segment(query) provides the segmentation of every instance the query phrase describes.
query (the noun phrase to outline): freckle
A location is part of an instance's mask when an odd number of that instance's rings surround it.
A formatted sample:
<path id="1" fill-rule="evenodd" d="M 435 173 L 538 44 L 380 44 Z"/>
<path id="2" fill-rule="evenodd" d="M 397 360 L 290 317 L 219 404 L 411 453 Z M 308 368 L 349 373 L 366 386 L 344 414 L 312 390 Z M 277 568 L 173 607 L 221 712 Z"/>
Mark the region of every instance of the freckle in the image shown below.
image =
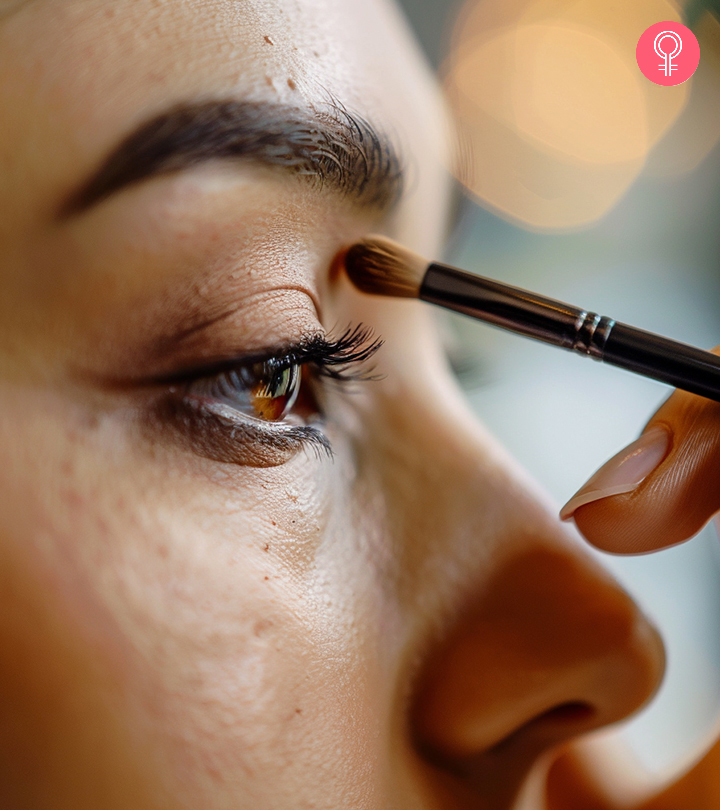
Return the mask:
<path id="1" fill-rule="evenodd" d="M 261 619 L 255 623 L 253 630 L 256 636 L 260 636 L 262 635 L 273 626 L 273 622 L 269 620 L 265 619 Z"/>
<path id="2" fill-rule="evenodd" d="M 264 41 L 268 44 L 270 45 L 274 45 L 274 41 L 273 40 L 269 35 L 265 35 L 264 37 Z"/>
<path id="3" fill-rule="evenodd" d="M 267 543 L 265 543 L 263 547 L 263 550 L 267 552 L 269 551 L 269 544 Z"/>
<path id="4" fill-rule="evenodd" d="M 271 523 L 273 526 L 277 526 L 277 523 L 275 521 L 271 521 Z"/>
<path id="5" fill-rule="evenodd" d="M 269 579 L 269 576 L 265 576 L 264 579 L 266 581 L 270 580 Z"/>
<path id="6" fill-rule="evenodd" d="M 265 81 L 266 79 L 266 84 L 270 86 L 273 86 L 273 81 L 271 77 L 267 75 L 266 74 Z"/>
<path id="7" fill-rule="evenodd" d="M 291 78 L 287 79 L 287 83 L 288 87 L 292 90 L 295 90 L 297 86 L 295 82 L 291 79 L 289 79 Z"/>
<path id="8" fill-rule="evenodd" d="M 302 714 L 302 710 L 300 708 L 296 708 L 295 713 L 298 714 Z"/>
<path id="9" fill-rule="evenodd" d="M 85 502 L 82 496 L 78 492 L 71 488 L 61 490 L 61 496 L 69 506 L 75 509 L 79 508 L 81 509 L 85 506 Z"/>
<path id="10" fill-rule="evenodd" d="M 88 414 L 83 421 L 83 427 L 89 430 L 96 430 L 100 423 L 99 417 L 95 414 Z"/>
<path id="11" fill-rule="evenodd" d="M 222 771 L 218 766 L 214 765 L 205 766 L 207 774 L 214 780 L 217 782 L 220 782 L 222 775 Z"/>

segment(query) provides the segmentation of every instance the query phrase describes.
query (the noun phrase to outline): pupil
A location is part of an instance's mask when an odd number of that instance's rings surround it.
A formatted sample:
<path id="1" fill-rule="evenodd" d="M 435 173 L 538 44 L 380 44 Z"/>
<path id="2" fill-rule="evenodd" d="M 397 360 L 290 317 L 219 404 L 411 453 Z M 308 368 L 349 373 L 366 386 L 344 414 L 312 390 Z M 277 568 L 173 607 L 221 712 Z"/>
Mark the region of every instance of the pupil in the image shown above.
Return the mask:
<path id="1" fill-rule="evenodd" d="M 298 367 L 294 366 L 277 369 L 273 363 L 258 364 L 253 370 L 256 378 L 256 385 L 253 392 L 253 407 L 261 418 L 271 421 L 276 421 L 282 418 L 292 405 L 297 393 Z"/>

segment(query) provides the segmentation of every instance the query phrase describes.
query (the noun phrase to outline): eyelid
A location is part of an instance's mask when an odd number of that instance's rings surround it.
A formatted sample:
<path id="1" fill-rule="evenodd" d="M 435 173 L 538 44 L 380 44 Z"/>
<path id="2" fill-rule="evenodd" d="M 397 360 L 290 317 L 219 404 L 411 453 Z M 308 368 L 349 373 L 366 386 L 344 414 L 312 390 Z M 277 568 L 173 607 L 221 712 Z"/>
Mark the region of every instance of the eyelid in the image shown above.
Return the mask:
<path id="1" fill-rule="evenodd" d="M 296 352 L 300 351 L 304 342 L 323 341 L 326 337 L 324 332 L 318 332 L 294 342 L 285 342 L 274 347 L 266 348 L 261 351 L 236 355 L 228 358 L 197 366 L 189 366 L 176 372 L 152 378 L 151 383 L 161 385 L 177 385 L 202 378 L 215 376 L 245 366 L 273 361 L 285 361 L 292 362 Z M 302 363 L 302 359 L 297 362 Z"/>
<path id="2" fill-rule="evenodd" d="M 370 380 L 374 378 L 368 373 L 350 374 L 346 372 L 349 366 L 366 362 L 379 350 L 383 343 L 382 339 L 374 336 L 372 329 L 362 324 L 347 327 L 336 339 L 321 331 L 310 333 L 294 343 L 287 343 L 255 353 L 246 354 L 200 366 L 193 367 L 154 379 L 156 384 L 178 384 L 223 373 L 244 366 L 272 361 L 292 363 L 300 365 L 315 364 L 321 375 L 341 380 L 346 379 Z"/>
<path id="3" fill-rule="evenodd" d="M 292 283 L 287 281 L 275 286 L 264 287 L 253 295 L 247 296 L 242 305 L 236 304 L 210 317 L 206 317 L 191 325 L 185 327 L 179 331 L 174 331 L 162 337 L 159 342 L 162 346 L 178 346 L 211 328 L 216 328 L 236 316 L 243 307 L 252 306 L 253 297 L 260 300 L 256 302 L 266 307 L 276 294 L 282 295 L 284 299 L 290 294 L 299 293 L 301 298 L 294 296 L 293 301 L 309 299 L 313 318 L 318 324 L 322 322 L 322 307 L 316 290 L 310 284 Z M 318 327 L 317 332 L 323 332 Z"/>

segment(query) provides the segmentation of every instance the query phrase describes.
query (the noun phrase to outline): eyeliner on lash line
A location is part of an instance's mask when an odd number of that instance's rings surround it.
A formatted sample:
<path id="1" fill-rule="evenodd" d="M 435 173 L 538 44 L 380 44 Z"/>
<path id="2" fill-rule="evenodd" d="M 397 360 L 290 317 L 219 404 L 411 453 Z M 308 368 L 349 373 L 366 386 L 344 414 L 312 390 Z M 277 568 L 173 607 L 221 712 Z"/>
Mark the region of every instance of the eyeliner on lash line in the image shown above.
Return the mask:
<path id="1" fill-rule="evenodd" d="M 240 355 L 220 361 L 153 378 L 152 382 L 158 384 L 178 384 L 231 371 L 239 367 L 276 361 L 278 370 L 293 364 L 301 365 L 313 364 L 320 375 L 340 380 L 347 379 L 370 380 L 365 371 L 358 374 L 349 374 L 346 367 L 367 361 L 378 351 L 383 342 L 381 338 L 373 338 L 371 329 L 363 325 L 347 328 L 337 339 L 329 338 L 324 334 L 318 333 L 295 343 L 285 343 L 272 348 L 250 354 Z"/>

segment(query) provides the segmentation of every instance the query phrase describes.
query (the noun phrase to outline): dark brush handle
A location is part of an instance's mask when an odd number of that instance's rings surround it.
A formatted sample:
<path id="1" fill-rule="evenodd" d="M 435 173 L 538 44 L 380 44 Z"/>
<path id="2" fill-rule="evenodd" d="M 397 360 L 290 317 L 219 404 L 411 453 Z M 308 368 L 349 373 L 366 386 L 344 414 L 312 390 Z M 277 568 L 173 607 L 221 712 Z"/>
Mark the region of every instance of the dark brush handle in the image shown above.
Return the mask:
<path id="1" fill-rule="evenodd" d="M 707 351 L 617 322 L 609 334 L 601 360 L 606 362 L 716 401 L 720 401 L 720 357 Z"/>
<path id="2" fill-rule="evenodd" d="M 418 295 L 421 299 L 470 316 L 523 335 L 592 357 L 713 400 L 720 401 L 720 357 L 706 351 L 650 333 L 579 308 L 516 287 L 464 272 L 445 265 L 432 263 L 427 270 Z"/>

